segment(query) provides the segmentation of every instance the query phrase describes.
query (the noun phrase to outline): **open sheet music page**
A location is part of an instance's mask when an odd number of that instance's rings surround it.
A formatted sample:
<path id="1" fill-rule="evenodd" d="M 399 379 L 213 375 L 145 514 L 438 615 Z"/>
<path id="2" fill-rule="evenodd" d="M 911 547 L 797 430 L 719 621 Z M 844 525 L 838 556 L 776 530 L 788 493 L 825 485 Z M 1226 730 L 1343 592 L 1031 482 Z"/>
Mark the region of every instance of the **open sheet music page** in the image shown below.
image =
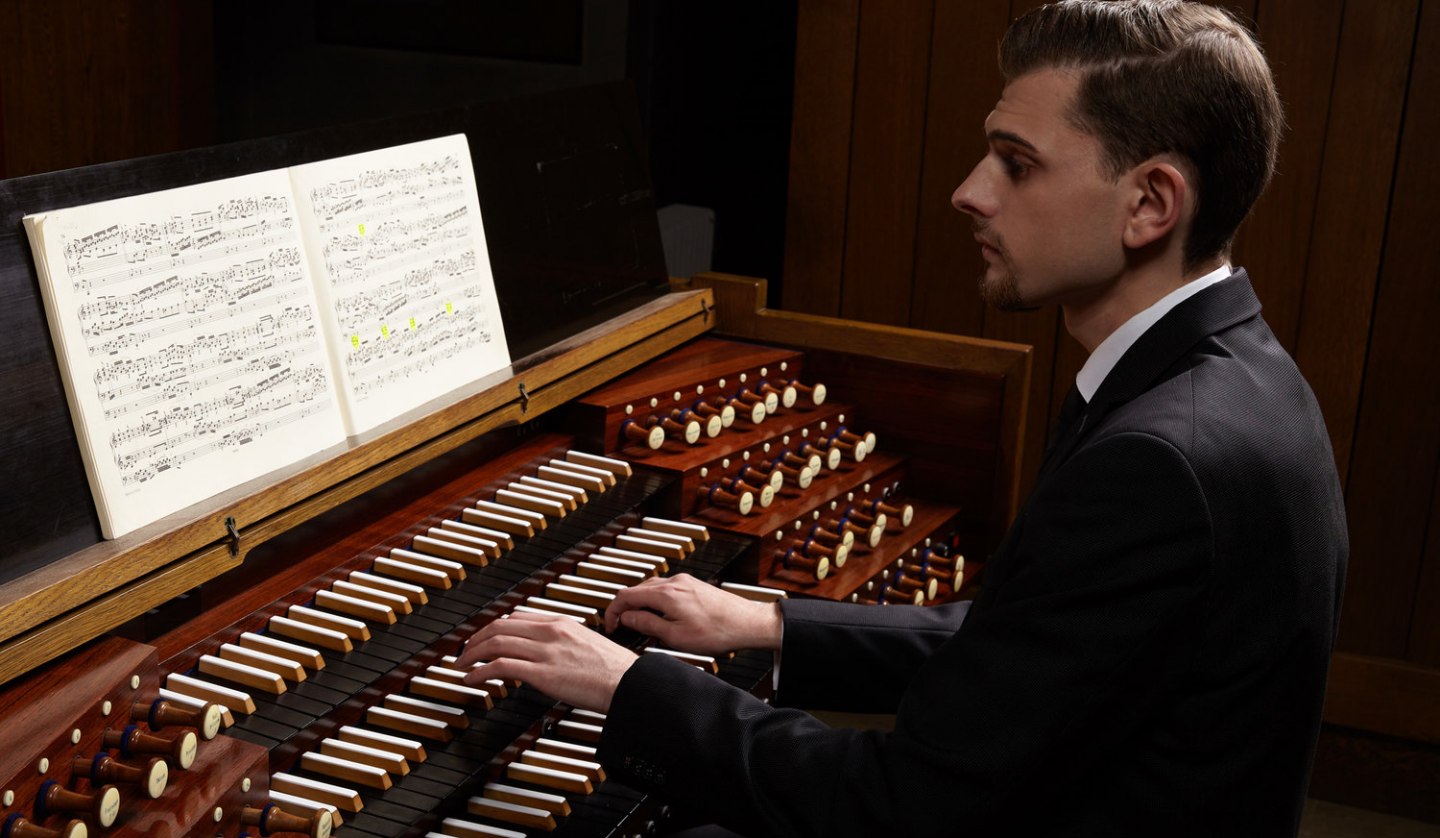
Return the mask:
<path id="1" fill-rule="evenodd" d="M 110 539 L 345 439 L 287 172 L 280 170 L 28 216 L 25 220 L 72 413 L 105 537 Z"/>
<path id="2" fill-rule="evenodd" d="M 464 135 L 454 135 L 290 168 L 311 259 L 330 338 L 329 347 L 345 405 L 350 434 L 361 433 L 437 397 L 507 366 L 510 361 L 488 257 L 469 149 Z"/>

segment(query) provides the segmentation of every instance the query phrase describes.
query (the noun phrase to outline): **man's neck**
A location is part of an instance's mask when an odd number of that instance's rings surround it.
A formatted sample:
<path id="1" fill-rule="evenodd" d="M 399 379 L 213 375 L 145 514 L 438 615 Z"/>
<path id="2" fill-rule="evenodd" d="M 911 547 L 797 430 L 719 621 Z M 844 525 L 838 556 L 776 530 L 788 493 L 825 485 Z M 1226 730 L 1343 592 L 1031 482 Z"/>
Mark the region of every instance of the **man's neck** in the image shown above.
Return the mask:
<path id="1" fill-rule="evenodd" d="M 1182 271 L 1178 266 L 1153 264 L 1127 271 L 1102 291 L 1083 299 L 1067 301 L 1060 306 L 1067 331 L 1090 353 L 1112 333 L 1131 318 L 1190 281 L 1205 275 L 1225 264 L 1225 258 L 1221 256 L 1205 262 L 1191 271 Z"/>

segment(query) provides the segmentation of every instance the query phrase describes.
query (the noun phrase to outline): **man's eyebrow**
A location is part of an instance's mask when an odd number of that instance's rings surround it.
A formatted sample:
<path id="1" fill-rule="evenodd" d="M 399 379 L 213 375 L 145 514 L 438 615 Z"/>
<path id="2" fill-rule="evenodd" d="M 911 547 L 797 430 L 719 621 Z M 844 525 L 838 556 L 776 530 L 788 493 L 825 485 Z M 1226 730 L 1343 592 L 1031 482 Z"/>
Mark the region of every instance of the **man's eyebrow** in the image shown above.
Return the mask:
<path id="1" fill-rule="evenodd" d="M 996 129 L 988 132 L 987 137 L 990 142 L 1002 141 L 1011 143 L 1020 146 L 1033 152 L 1038 152 L 1038 149 L 1031 143 L 1018 135 L 1008 131 Z"/>

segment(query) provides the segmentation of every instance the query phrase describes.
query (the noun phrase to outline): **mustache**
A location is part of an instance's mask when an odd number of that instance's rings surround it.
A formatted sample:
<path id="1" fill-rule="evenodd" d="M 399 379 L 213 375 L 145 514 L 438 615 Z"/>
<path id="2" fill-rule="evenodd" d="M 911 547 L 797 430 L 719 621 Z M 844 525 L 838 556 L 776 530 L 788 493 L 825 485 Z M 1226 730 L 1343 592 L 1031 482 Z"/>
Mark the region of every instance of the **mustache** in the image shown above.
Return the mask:
<path id="1" fill-rule="evenodd" d="M 976 218 L 972 219 L 971 226 L 973 235 L 982 240 L 987 245 L 1005 254 L 1003 238 L 989 233 L 990 221 Z"/>

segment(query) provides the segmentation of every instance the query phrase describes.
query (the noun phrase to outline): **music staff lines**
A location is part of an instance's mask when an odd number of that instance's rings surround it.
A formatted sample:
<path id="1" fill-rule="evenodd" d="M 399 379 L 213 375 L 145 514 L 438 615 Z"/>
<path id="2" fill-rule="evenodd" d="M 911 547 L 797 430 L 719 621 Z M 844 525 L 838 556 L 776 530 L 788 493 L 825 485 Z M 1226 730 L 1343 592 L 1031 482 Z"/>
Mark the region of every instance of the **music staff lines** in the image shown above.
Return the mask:
<path id="1" fill-rule="evenodd" d="M 439 326 L 393 333 L 389 340 L 369 342 L 346 358 L 347 368 L 355 358 L 355 367 L 351 376 L 352 388 L 357 398 L 363 399 L 374 389 L 382 391 L 451 357 L 493 340 L 493 335 L 486 327 L 488 320 L 482 306 L 473 306 L 458 311 L 444 319 Z"/>
<path id="2" fill-rule="evenodd" d="M 410 271 L 400 278 L 389 281 L 377 287 L 374 293 L 360 292 L 338 298 L 335 306 L 336 316 L 344 331 L 353 334 L 383 322 L 402 311 L 422 311 L 426 302 L 438 309 L 443 309 L 443 304 L 436 301 L 452 302 L 462 297 L 474 296 L 476 259 L 475 250 L 469 249 L 452 259 L 440 259 L 426 267 Z"/>
<path id="3" fill-rule="evenodd" d="M 140 398 L 105 407 L 104 415 L 107 420 L 122 419 L 125 415 L 171 400 L 188 398 L 197 392 L 248 376 L 262 375 L 271 370 L 286 368 L 319 356 L 318 352 L 297 353 L 291 350 L 283 350 L 266 356 L 249 358 L 226 353 L 212 357 L 202 363 L 169 367 L 160 375 L 151 375 L 100 393 L 102 400 L 109 402 L 134 394 L 140 394 Z M 313 346 L 314 329 L 287 337 L 285 342 Z M 308 361 L 312 365 L 318 365 L 319 361 Z"/>
<path id="4" fill-rule="evenodd" d="M 167 336 L 199 328 L 208 324 L 233 320 L 237 317 L 251 313 L 294 308 L 293 304 L 302 302 L 308 298 L 308 289 L 293 282 L 288 286 L 278 289 L 271 295 L 242 300 L 223 307 L 201 312 L 192 317 L 179 318 L 150 327 L 128 331 L 116 337 L 96 343 L 86 340 L 89 356 L 117 355 L 142 347 Z M 241 334 L 248 334 L 250 330 L 243 330 Z"/>
<path id="5" fill-rule="evenodd" d="M 66 243 L 67 267 L 76 291 L 83 294 L 104 290 L 117 284 L 173 270 L 198 267 L 221 259 L 244 260 L 245 254 L 271 251 L 287 243 L 298 248 L 298 235 L 292 218 L 264 219 L 241 226 L 215 229 L 196 237 L 165 224 L 116 225 L 89 236 L 81 237 Z M 75 253 L 75 261 L 71 262 L 72 247 L 87 240 L 91 245 Z M 111 245 L 109 252 L 94 254 L 91 249 L 103 245 Z M 95 236 L 112 231 L 114 235 L 91 241 Z M 149 237 L 155 235 L 164 236 L 160 241 Z M 170 237 L 172 229 L 179 237 Z"/>
<path id="6" fill-rule="evenodd" d="M 122 487 L 132 488 L 153 479 L 166 470 L 179 467 L 192 460 L 227 450 L 235 450 L 266 434 L 314 415 L 333 409 L 333 402 L 326 387 L 322 395 L 308 402 L 295 403 L 284 399 L 271 399 L 268 404 L 292 408 L 268 419 L 258 420 L 263 411 L 259 409 L 243 413 L 240 420 L 251 420 L 241 425 L 232 418 L 208 422 L 134 453 L 116 456 L 116 463 L 122 473 Z M 217 438 L 207 440 L 194 447 L 172 454 L 166 452 L 230 425 L 235 425 Z M 324 376 L 323 370 L 305 371 Z"/>

